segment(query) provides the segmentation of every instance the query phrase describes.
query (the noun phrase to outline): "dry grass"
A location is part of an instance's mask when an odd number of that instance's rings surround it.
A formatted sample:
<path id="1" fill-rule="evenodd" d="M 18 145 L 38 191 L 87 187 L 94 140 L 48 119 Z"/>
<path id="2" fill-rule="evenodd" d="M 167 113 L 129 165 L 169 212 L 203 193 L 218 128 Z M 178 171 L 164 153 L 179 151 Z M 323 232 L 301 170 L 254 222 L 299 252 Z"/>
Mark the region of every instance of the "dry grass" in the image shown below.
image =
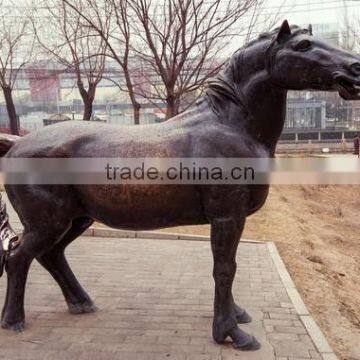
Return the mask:
<path id="1" fill-rule="evenodd" d="M 273 186 L 266 204 L 259 212 L 249 217 L 243 237 L 261 240 L 270 240 L 275 241 L 286 264 L 308 307 L 326 334 L 329 341 L 341 359 L 352 360 L 360 359 L 360 224 L 359 220 L 360 210 L 360 186 Z M 209 235 L 209 226 L 194 226 L 170 229 L 174 232 L 191 233 Z"/>

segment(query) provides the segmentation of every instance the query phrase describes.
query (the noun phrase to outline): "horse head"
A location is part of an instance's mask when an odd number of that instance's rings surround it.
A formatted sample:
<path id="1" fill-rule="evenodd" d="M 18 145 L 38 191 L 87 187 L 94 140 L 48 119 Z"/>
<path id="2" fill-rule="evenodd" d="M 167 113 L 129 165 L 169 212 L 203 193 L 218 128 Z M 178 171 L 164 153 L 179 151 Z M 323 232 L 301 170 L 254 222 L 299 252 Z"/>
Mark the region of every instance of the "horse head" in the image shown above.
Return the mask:
<path id="1" fill-rule="evenodd" d="M 360 56 L 346 50 L 337 47 L 313 36 L 311 25 L 307 30 L 296 25 L 290 27 L 286 19 L 280 27 L 263 34 L 240 49 L 232 56 L 224 69 L 215 78 L 210 80 L 205 95 L 215 112 L 220 114 L 219 119 L 224 122 L 238 126 L 240 121 L 256 139 L 267 146 L 274 153 L 276 145 L 282 131 L 286 116 L 286 104 L 287 90 L 310 90 L 337 91 L 344 100 L 360 100 Z"/>
<path id="2" fill-rule="evenodd" d="M 311 27 L 308 29 L 302 29 L 296 26 L 290 27 L 286 19 L 280 28 L 276 29 L 266 55 L 267 68 L 271 81 L 278 86 L 284 89 L 297 90 L 303 90 L 307 89 L 311 90 L 338 91 L 340 96 L 346 100 L 360 100 L 360 56 L 349 51 L 338 48 L 312 35 Z"/>

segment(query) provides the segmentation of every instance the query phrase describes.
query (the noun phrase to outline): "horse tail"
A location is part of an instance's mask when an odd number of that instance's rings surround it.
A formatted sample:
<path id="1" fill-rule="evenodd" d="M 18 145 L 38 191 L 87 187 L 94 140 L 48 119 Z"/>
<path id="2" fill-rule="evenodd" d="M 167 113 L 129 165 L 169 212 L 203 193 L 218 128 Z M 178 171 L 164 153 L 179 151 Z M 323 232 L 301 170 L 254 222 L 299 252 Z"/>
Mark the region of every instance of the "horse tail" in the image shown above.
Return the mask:
<path id="1" fill-rule="evenodd" d="M 12 147 L 15 143 L 20 137 L 18 136 L 6 134 L 0 134 L 0 157 L 3 157 Z"/>

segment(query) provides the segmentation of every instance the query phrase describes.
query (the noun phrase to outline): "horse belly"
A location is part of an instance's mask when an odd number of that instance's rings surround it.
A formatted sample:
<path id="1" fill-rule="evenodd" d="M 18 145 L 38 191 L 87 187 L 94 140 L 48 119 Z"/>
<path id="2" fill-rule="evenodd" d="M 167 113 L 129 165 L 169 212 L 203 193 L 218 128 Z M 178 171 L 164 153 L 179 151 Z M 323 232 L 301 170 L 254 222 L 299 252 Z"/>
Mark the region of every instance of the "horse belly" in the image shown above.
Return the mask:
<path id="1" fill-rule="evenodd" d="M 81 185 L 76 188 L 81 202 L 88 216 L 111 227 L 123 229 L 138 230 L 147 230 L 166 227 L 195 224 L 203 224 L 207 222 L 204 216 L 199 192 L 192 186 L 158 185 Z"/>

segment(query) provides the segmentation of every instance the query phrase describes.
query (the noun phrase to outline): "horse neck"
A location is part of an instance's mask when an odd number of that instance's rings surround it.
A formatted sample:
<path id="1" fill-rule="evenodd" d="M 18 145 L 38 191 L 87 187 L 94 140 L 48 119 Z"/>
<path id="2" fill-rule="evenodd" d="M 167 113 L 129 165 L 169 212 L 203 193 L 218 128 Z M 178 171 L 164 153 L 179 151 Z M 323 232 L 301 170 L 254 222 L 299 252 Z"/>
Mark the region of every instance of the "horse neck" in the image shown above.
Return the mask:
<path id="1" fill-rule="evenodd" d="M 286 105 L 287 91 L 275 85 L 271 80 L 265 62 L 267 46 L 262 46 L 259 50 L 258 46 L 254 52 L 247 48 L 242 56 L 242 64 L 240 64 L 240 76 L 236 83 L 236 88 L 245 108 L 246 112 L 233 112 L 238 118 L 232 119 L 236 122 L 243 122 L 248 132 L 255 138 L 269 149 L 271 154 L 275 153 L 275 148 L 282 131 L 284 125 L 286 114 Z M 234 73 L 234 69 L 228 70 Z"/>
<path id="2" fill-rule="evenodd" d="M 248 113 L 246 124 L 248 131 L 259 141 L 268 147 L 273 153 L 283 128 L 286 116 L 286 105 L 287 91 L 273 84 L 270 80 L 267 70 L 263 70 L 251 76 L 247 80 L 240 84 L 240 88 L 243 94 Z"/>

